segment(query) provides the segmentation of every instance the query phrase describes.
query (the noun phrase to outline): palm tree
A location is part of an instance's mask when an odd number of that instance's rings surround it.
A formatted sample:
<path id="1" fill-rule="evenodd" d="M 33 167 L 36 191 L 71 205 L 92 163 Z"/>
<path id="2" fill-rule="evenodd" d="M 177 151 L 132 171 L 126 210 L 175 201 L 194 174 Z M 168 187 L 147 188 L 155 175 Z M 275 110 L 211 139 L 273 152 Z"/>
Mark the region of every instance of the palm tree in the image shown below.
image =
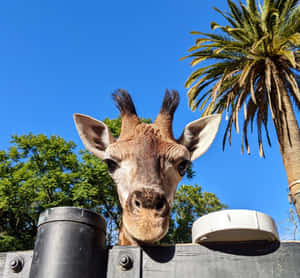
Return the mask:
<path id="1" fill-rule="evenodd" d="M 247 135 L 249 123 L 253 131 L 253 124 L 256 120 L 260 156 L 264 156 L 262 133 L 263 128 L 265 131 L 267 142 L 271 145 L 268 129 L 268 119 L 271 115 L 276 132 L 279 145 L 288 180 L 289 189 L 300 220 L 300 131 L 295 115 L 295 109 L 300 109 L 300 80 L 299 76 L 300 64 L 300 11 L 299 0 L 265 0 L 262 6 L 255 0 L 247 0 L 246 6 L 240 2 L 237 6 L 233 1 L 228 0 L 229 12 L 223 12 L 216 8 L 213 8 L 224 17 L 229 25 L 223 26 L 211 21 L 212 30 L 218 29 L 219 32 L 210 33 L 190 32 L 201 36 L 195 40 L 195 45 L 188 50 L 191 54 L 182 58 L 193 58 L 190 65 L 194 66 L 205 61 L 205 65 L 194 71 L 188 78 L 185 85 L 188 89 L 189 105 L 194 111 L 199 105 L 204 115 L 225 112 L 228 122 L 223 141 L 223 149 L 227 140 L 231 145 L 231 133 L 233 124 L 238 134 L 239 130 L 238 115 L 241 109 L 244 110 L 244 118 L 241 151 L 245 149 L 250 153 Z"/>

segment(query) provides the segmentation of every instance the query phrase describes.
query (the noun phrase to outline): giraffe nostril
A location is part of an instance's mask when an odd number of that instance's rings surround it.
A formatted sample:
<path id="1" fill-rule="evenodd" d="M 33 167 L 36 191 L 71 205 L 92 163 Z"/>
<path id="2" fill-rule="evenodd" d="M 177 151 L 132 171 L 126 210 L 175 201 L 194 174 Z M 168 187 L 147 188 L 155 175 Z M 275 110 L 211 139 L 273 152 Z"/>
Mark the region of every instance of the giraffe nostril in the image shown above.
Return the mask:
<path id="1" fill-rule="evenodd" d="M 141 205 L 140 201 L 136 200 L 135 199 L 134 205 L 135 203 L 135 207 L 140 208 L 141 206 Z"/>
<path id="2" fill-rule="evenodd" d="M 155 209 L 157 210 L 161 210 L 164 206 L 164 201 L 163 200 L 159 200 L 156 204 Z"/>

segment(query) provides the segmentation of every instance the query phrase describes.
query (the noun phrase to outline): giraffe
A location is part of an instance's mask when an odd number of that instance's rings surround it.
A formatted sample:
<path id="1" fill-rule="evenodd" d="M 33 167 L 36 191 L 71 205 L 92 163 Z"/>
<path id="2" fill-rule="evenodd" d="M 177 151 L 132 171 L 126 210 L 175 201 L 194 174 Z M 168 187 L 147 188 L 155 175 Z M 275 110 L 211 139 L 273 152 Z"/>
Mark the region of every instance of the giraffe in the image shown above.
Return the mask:
<path id="1" fill-rule="evenodd" d="M 179 95 L 177 91 L 166 91 L 160 111 L 153 123 L 149 124 L 142 123 L 139 119 L 132 99 L 128 92 L 120 89 L 113 93 L 113 98 L 121 115 L 122 124 L 119 138 L 114 138 L 105 124 L 91 117 L 81 114 L 74 114 L 75 124 L 80 137 L 86 149 L 106 163 L 110 174 L 116 184 L 120 203 L 122 207 L 122 224 L 119 234 L 119 245 L 151 245 L 163 238 L 168 231 L 171 205 L 173 201 L 178 183 L 184 175 L 191 162 L 201 156 L 211 145 L 217 133 L 221 119 L 220 114 L 203 117 L 186 125 L 179 139 L 174 138 L 172 129 L 173 115 L 179 103 Z"/>

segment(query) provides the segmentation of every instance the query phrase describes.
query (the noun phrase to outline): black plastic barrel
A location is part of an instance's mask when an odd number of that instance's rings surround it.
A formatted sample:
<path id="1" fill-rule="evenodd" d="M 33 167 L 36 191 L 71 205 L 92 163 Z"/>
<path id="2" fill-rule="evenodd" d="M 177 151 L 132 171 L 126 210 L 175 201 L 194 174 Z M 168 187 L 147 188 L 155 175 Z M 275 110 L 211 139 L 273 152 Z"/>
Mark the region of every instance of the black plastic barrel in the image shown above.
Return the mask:
<path id="1" fill-rule="evenodd" d="M 48 209 L 41 213 L 39 219 L 37 237 L 35 243 L 31 268 L 29 278 L 99 278 L 106 277 L 106 263 L 105 240 L 106 222 L 102 216 L 86 209 L 71 207 L 58 207 Z"/>

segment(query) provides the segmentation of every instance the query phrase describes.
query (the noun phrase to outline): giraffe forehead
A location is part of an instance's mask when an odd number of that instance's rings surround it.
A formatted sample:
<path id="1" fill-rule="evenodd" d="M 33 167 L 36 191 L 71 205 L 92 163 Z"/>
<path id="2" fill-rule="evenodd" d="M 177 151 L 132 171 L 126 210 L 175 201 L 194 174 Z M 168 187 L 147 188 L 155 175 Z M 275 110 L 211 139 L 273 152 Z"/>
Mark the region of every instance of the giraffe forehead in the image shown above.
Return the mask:
<path id="1" fill-rule="evenodd" d="M 161 133 L 160 129 L 150 124 L 142 124 L 135 128 L 135 134 L 129 138 L 119 140 L 110 146 L 107 151 L 109 155 L 114 157 L 119 160 L 123 160 L 127 158 L 135 156 L 141 159 L 146 159 L 152 157 L 165 157 L 168 159 L 172 160 L 172 158 L 180 156 L 189 157 L 189 153 L 185 147 L 177 143 L 171 138 L 164 138 Z"/>

